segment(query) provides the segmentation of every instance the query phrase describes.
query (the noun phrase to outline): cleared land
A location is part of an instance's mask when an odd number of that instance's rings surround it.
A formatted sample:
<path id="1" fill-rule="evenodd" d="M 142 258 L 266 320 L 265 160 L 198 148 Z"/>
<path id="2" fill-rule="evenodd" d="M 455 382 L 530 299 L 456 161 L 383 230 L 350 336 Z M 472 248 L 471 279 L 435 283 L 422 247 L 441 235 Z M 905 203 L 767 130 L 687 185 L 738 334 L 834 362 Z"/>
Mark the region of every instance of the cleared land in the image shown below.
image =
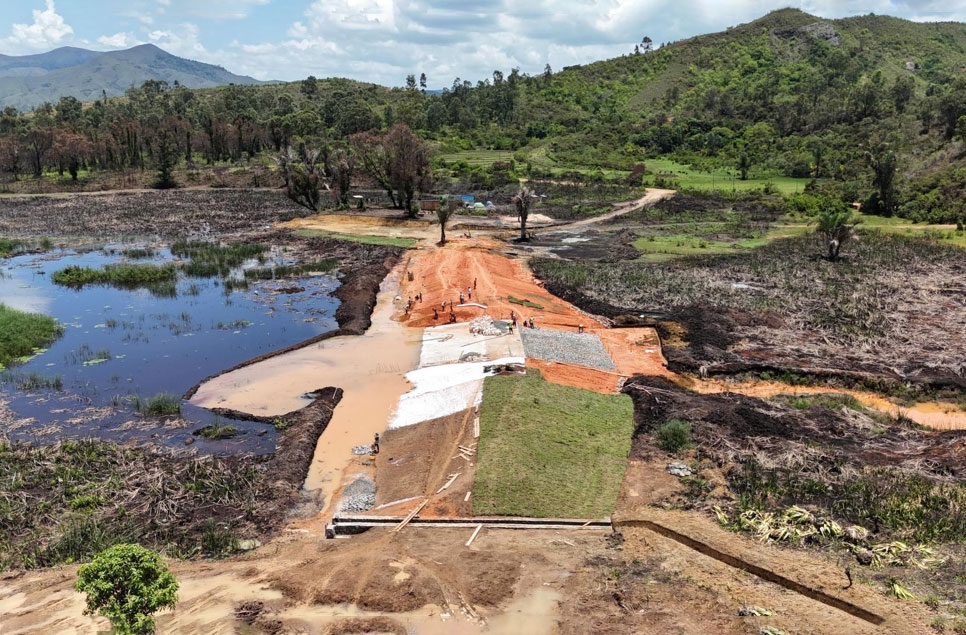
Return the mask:
<path id="1" fill-rule="evenodd" d="M 610 515 L 622 480 L 632 431 L 632 404 L 625 395 L 608 395 L 547 383 L 535 369 L 522 376 L 512 375 L 487 378 L 481 411 L 480 460 L 474 492 L 473 512 L 482 515 L 507 515 L 551 517 L 595 518 Z"/>

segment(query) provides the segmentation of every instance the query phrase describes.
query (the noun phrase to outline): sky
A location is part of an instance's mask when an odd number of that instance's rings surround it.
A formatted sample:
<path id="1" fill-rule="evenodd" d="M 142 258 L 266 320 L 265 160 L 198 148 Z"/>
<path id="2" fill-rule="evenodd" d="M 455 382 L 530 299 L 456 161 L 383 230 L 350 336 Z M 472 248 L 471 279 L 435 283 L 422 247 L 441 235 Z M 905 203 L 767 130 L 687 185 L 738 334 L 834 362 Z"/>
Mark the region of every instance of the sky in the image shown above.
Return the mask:
<path id="1" fill-rule="evenodd" d="M 966 0 L 800 0 L 796 1 L 746 0 L 0 0 L 4 6 L 0 20 L 0 54 L 29 55 L 65 45 L 107 51 L 151 42 L 172 54 L 225 67 L 228 71 L 265 80 L 296 80 L 308 77 L 345 77 L 391 86 L 403 85 L 407 75 L 426 73 L 429 88 L 449 87 L 456 77 L 474 82 L 490 77 L 495 70 L 540 74 L 548 63 L 553 69 L 628 54 L 646 36 L 660 44 L 749 22 L 775 9 L 792 6 L 826 19 L 873 13 L 923 21 L 953 20 L 966 22 Z"/>

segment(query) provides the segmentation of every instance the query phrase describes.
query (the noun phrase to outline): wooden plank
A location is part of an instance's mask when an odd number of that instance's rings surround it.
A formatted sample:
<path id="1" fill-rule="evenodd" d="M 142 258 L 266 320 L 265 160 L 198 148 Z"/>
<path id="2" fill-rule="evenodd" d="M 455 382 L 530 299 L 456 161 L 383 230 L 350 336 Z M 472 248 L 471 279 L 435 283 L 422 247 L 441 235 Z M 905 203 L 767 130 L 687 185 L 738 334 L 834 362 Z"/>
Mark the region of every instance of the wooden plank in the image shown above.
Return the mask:
<path id="1" fill-rule="evenodd" d="M 408 524 L 412 520 L 416 517 L 421 510 L 428 504 L 429 498 L 425 499 L 412 511 L 395 527 L 389 531 L 394 532 L 398 532 Z"/>
<path id="2" fill-rule="evenodd" d="M 466 548 L 470 546 L 480 532 L 483 526 L 482 524 L 478 524 L 476 528 L 469 539 L 465 544 Z"/>
<path id="3" fill-rule="evenodd" d="M 436 493 L 439 494 L 450 486 L 456 479 L 461 473 L 454 473 L 450 478 L 442 487 L 438 489 Z"/>
<path id="4" fill-rule="evenodd" d="M 472 492 L 473 491 L 467 491 L 465 496 L 464 498 L 464 502 L 468 502 L 471 496 Z"/>
<path id="5" fill-rule="evenodd" d="M 481 418 L 477 417 L 474 420 L 474 438 L 479 438 L 480 434 L 480 419 Z"/>

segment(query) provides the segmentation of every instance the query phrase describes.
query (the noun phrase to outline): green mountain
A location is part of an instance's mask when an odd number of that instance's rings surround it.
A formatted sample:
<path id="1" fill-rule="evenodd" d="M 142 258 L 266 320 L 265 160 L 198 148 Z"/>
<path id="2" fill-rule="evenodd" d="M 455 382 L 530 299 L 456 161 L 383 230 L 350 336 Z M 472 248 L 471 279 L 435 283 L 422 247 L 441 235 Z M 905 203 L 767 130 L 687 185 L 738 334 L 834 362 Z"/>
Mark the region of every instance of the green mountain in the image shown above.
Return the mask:
<path id="1" fill-rule="evenodd" d="M 519 81 L 509 88 L 501 77 L 473 88 L 455 85 L 442 96 L 447 108 L 448 133 L 440 137 L 445 145 L 470 147 L 480 145 L 509 150 L 539 166 L 623 169 L 661 157 L 707 169 L 727 168 L 757 176 L 814 177 L 847 201 L 864 200 L 874 192 L 875 166 L 891 163 L 901 196 L 886 201 L 881 211 L 937 220 L 961 216 L 962 181 L 966 173 L 963 158 L 966 133 L 966 61 L 966 25 L 958 23 L 916 23 L 890 17 L 870 15 L 829 21 L 792 9 L 784 9 L 747 24 L 640 52 Z M 513 111 L 502 113 L 500 91 L 512 93 Z M 482 111 L 485 115 L 477 123 L 472 116 Z"/>
<path id="2" fill-rule="evenodd" d="M 255 84 L 262 83 L 249 77 L 235 75 L 220 67 L 174 56 L 151 44 L 145 44 L 127 50 L 100 52 L 68 47 L 60 48 L 43 54 L 24 56 L 0 56 L 0 106 L 12 106 L 25 110 L 46 102 L 56 103 L 62 96 L 72 96 L 82 101 L 90 101 L 101 97 L 104 92 L 109 96 L 120 96 L 131 86 L 139 86 L 148 80 L 159 80 L 173 84 L 177 82 L 189 88 L 201 88 L 232 84 Z"/>

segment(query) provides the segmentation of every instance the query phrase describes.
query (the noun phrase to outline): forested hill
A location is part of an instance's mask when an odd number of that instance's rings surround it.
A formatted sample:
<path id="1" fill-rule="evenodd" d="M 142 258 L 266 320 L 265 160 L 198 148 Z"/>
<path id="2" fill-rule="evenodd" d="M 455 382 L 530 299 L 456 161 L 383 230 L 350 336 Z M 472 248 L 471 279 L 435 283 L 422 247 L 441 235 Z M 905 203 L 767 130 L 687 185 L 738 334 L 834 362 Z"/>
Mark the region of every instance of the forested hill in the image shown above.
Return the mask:
<path id="1" fill-rule="evenodd" d="M 436 148 L 436 176 L 502 181 L 535 172 L 582 172 L 600 179 L 628 175 L 660 157 L 752 178 L 790 176 L 815 179 L 815 188 L 849 202 L 866 201 L 872 211 L 921 219 L 954 221 L 962 217 L 966 171 L 966 25 L 955 23 L 917 23 L 876 15 L 829 21 L 788 8 L 725 31 L 650 48 L 650 39 L 661 41 L 657 32 L 619 58 L 532 75 L 510 70 L 474 83 L 457 77 L 439 95 L 422 89 L 415 69 L 403 88 L 386 88 L 343 79 L 307 80 L 286 84 L 190 90 L 164 82 L 149 82 L 117 99 L 101 100 L 83 108 L 66 98 L 26 114 L 5 110 L 0 118 L 0 179 L 63 164 L 65 155 L 95 170 L 150 168 L 154 142 L 174 139 L 186 161 L 272 164 L 266 154 L 278 154 L 287 147 L 319 147 L 324 158 L 353 134 L 405 123 Z M 496 167 L 444 159 L 460 150 L 504 150 Z"/>
<path id="2" fill-rule="evenodd" d="M 119 96 L 132 86 L 138 86 L 149 80 L 165 81 L 170 84 L 178 83 L 192 89 L 230 84 L 259 84 L 252 78 L 233 74 L 220 67 L 174 56 L 153 45 L 146 44 L 125 50 L 100 52 L 70 47 L 65 47 L 42 54 L 23 56 L 0 56 L 0 106 L 14 106 L 21 109 L 28 109 L 46 102 L 56 102 L 62 96 L 72 96 L 82 101 L 90 101 L 106 94 L 110 96 Z"/>

